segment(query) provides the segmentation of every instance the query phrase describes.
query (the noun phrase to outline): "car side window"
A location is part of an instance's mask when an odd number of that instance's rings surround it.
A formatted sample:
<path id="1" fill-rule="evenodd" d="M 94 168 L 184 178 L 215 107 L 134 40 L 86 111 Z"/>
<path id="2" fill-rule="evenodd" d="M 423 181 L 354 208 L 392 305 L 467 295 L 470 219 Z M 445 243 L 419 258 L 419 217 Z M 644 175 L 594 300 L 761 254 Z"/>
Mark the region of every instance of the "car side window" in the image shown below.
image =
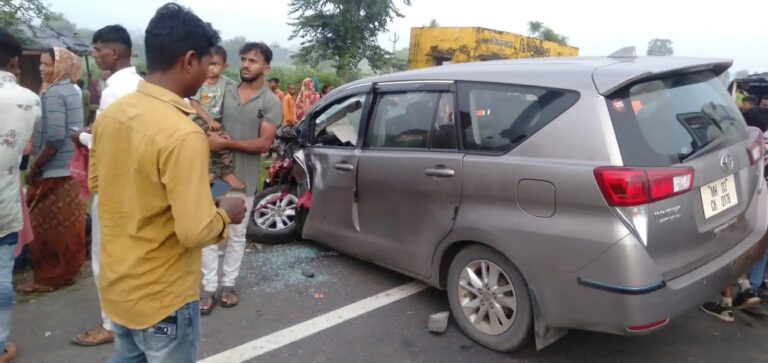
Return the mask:
<path id="1" fill-rule="evenodd" d="M 454 98 L 452 93 L 445 92 L 441 94 L 438 104 L 437 112 L 431 134 L 430 148 L 440 150 L 454 150 L 458 149 L 458 145 L 456 133 Z"/>
<path id="2" fill-rule="evenodd" d="M 360 94 L 345 98 L 340 100 L 324 110 L 314 117 L 314 138 L 312 144 L 318 146 L 349 147 L 353 148 L 357 145 L 360 126 L 367 94 Z"/>
<path id="3" fill-rule="evenodd" d="M 387 93 L 379 96 L 372 123 L 368 129 L 366 146 L 374 148 L 393 148 L 428 149 L 430 140 L 430 134 L 440 94 L 439 92 L 400 92 L 398 93 Z"/>
<path id="4" fill-rule="evenodd" d="M 459 102 L 461 133 L 464 148 L 468 150 L 498 152 L 509 151 L 522 142 L 573 105 L 579 97 L 577 92 L 534 87 L 480 83 L 461 83 L 459 87 Z"/>

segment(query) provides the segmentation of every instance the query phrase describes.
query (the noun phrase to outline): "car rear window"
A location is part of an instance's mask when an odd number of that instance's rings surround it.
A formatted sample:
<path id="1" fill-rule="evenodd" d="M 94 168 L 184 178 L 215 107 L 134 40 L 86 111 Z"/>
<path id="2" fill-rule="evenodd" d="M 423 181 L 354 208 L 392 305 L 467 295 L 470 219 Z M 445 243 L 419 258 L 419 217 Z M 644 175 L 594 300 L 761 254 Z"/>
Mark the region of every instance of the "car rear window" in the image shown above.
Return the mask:
<path id="1" fill-rule="evenodd" d="M 747 132 L 741 114 L 716 75 L 710 72 L 702 72 L 676 76 L 639 83 L 624 89 L 606 99 L 624 164 L 628 166 L 669 166 L 686 162 L 709 152 L 732 145 L 747 138 Z"/>
<path id="2" fill-rule="evenodd" d="M 486 83 L 462 82 L 459 86 L 459 103 L 461 134 L 464 149 L 470 151 L 493 152 L 507 152 L 514 148 L 576 103 L 579 97 L 577 92 L 536 87 Z"/>

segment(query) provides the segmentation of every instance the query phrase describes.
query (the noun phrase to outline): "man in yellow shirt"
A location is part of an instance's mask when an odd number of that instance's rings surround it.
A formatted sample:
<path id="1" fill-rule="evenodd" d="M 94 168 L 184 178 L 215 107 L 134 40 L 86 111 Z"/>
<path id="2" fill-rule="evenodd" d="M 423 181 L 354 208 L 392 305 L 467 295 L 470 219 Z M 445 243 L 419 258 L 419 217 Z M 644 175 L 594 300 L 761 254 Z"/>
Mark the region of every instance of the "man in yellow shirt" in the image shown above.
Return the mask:
<path id="1" fill-rule="evenodd" d="M 93 130 L 93 146 L 91 150 L 89 184 L 92 191 L 99 194 L 99 209 L 102 237 L 99 284 L 102 309 L 113 321 L 116 344 L 111 362 L 195 362 L 201 331 L 198 301 L 202 248 L 226 238 L 229 224 L 242 222 L 245 211 L 244 200 L 235 198 L 223 198 L 218 201 L 220 209 L 215 206 L 208 183 L 208 162 L 209 148 L 206 135 L 187 116 L 195 111 L 182 98 L 193 96 L 205 80 L 212 57 L 211 49 L 221 40 L 215 31 L 186 8 L 171 3 L 160 8 L 147 26 L 145 44 L 149 74 L 136 91 L 121 98 L 100 115 Z"/>

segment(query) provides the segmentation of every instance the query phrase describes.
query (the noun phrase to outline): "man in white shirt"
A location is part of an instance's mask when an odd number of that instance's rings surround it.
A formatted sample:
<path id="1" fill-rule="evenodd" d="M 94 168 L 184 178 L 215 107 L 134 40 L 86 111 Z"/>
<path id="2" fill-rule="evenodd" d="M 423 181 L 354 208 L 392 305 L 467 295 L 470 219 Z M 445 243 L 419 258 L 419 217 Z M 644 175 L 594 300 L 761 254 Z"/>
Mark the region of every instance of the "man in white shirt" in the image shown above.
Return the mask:
<path id="1" fill-rule="evenodd" d="M 102 72 L 110 72 L 111 76 L 106 81 L 106 88 L 102 91 L 100 104 L 96 116 L 96 123 L 99 115 L 118 99 L 135 91 L 141 78 L 137 73 L 135 67 L 131 67 L 132 43 L 130 37 L 126 29 L 119 25 L 109 25 L 97 31 L 93 37 L 93 56 Z M 103 323 L 78 335 L 73 339 L 74 343 L 83 346 L 95 346 L 113 342 L 112 324 L 108 317 L 102 312 L 101 316 Z M 101 236 L 97 208 L 98 196 L 94 196 L 93 204 L 91 209 L 92 227 L 92 249 L 91 253 L 93 274 L 98 289 L 98 283 L 100 267 L 99 261 L 101 240 Z M 88 128 L 72 137 L 78 143 L 91 149 L 92 141 L 92 136 Z"/>
<path id="2" fill-rule="evenodd" d="M 11 310 L 14 303 L 14 292 L 12 284 L 12 276 L 14 260 L 13 254 L 23 225 L 21 201 L 19 167 L 25 147 L 31 138 L 35 123 L 41 117 L 41 103 L 39 97 L 31 91 L 18 85 L 15 75 L 20 72 L 18 63 L 23 51 L 20 44 L 10 33 L 0 29 L 0 112 L 3 116 L 0 120 L 0 354 L 0 362 L 12 361 L 16 354 L 15 344 L 7 342 L 11 326 Z"/>

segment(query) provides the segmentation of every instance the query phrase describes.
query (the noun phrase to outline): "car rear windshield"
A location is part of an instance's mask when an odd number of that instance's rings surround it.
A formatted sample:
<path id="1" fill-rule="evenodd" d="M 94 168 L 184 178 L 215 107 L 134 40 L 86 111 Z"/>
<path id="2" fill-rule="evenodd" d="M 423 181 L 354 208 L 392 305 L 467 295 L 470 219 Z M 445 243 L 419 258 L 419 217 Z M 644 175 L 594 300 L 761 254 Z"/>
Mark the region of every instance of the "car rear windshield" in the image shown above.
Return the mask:
<path id="1" fill-rule="evenodd" d="M 635 84 L 611 96 L 606 99 L 625 166 L 669 166 L 686 162 L 704 154 L 730 146 L 747 138 L 747 132 L 741 114 L 717 76 L 710 72 L 681 75 Z"/>

